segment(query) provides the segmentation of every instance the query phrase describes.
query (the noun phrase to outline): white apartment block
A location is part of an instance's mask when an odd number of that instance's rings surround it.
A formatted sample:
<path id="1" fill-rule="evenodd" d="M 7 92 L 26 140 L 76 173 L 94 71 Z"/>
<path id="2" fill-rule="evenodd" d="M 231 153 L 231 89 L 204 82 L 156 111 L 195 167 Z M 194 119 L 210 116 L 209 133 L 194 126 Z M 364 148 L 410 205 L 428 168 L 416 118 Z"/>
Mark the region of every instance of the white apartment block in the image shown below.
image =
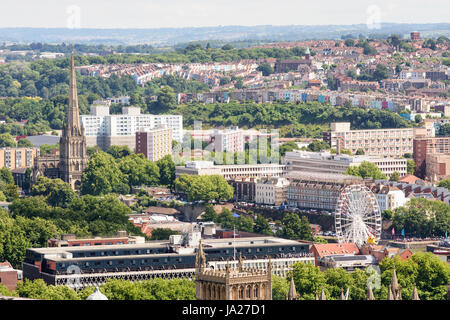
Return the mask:
<path id="1" fill-rule="evenodd" d="M 215 152 L 244 152 L 244 132 L 237 127 L 230 127 L 229 129 L 223 130 L 214 130 L 214 144 Z"/>
<path id="2" fill-rule="evenodd" d="M 281 161 L 288 166 L 288 171 L 313 172 L 321 173 L 342 174 L 351 166 L 359 166 L 364 161 L 371 162 L 378 166 L 378 167 L 382 173 L 389 177 L 392 173 L 397 172 L 402 176 L 407 175 L 407 159 L 399 158 L 388 158 L 365 156 L 351 156 L 343 154 L 339 155 L 333 154 L 329 152 L 312 152 L 295 150 L 297 151 L 287 152 Z"/>
<path id="3" fill-rule="evenodd" d="M 347 149 L 354 153 L 361 148 L 365 153 L 365 155 L 383 157 L 401 157 L 406 153 L 413 153 L 413 139 L 415 135 L 415 129 L 411 128 L 406 128 L 354 130 L 350 130 L 350 122 L 345 122 L 341 123 L 330 123 L 331 130 L 323 134 L 324 140 L 333 148 L 337 148 L 338 140 L 342 149 Z"/>
<path id="4" fill-rule="evenodd" d="M 189 161 L 183 166 L 176 166 L 176 175 L 177 177 L 183 174 L 194 175 L 221 175 L 227 180 L 233 180 L 239 177 L 255 177 L 259 178 L 266 177 L 279 177 L 284 176 L 287 172 L 287 166 L 282 164 L 253 164 L 231 165 L 214 165 L 214 161 Z"/>
<path id="5" fill-rule="evenodd" d="M 400 73 L 399 78 L 402 79 L 425 79 L 426 77 L 426 71 L 421 69 L 415 70 L 409 69 L 411 70 L 402 70 Z"/>
<path id="6" fill-rule="evenodd" d="M 280 205 L 286 202 L 287 193 L 287 189 L 289 185 L 289 182 L 286 178 L 276 177 L 262 179 L 255 184 L 255 202 L 261 204 L 276 205 Z"/>
<path id="7" fill-rule="evenodd" d="M 145 129 L 141 131 L 136 132 L 136 153 L 141 153 L 145 155 L 148 160 L 153 161 L 157 161 L 167 155 L 171 155 L 172 151 L 172 129 L 165 127 L 150 129 Z"/>
<path id="8" fill-rule="evenodd" d="M 137 131 L 147 129 L 153 129 L 158 127 L 165 126 L 172 130 L 172 139 L 182 143 L 183 135 L 182 115 L 163 115 L 141 114 L 140 108 L 132 107 L 123 107 L 123 113 L 110 115 L 108 106 L 97 106 L 91 106 L 91 115 L 81 115 L 81 120 L 85 129 L 85 133 L 87 140 L 87 146 L 93 146 L 98 145 L 101 149 L 106 150 L 112 145 L 126 145 L 135 150 L 135 136 Z"/>
<path id="9" fill-rule="evenodd" d="M 383 186 L 377 190 L 371 189 L 376 195 L 377 201 L 381 212 L 388 210 L 394 210 L 394 209 L 405 205 L 410 199 L 405 196 L 404 192 L 399 189 L 395 187 L 389 186 Z"/>

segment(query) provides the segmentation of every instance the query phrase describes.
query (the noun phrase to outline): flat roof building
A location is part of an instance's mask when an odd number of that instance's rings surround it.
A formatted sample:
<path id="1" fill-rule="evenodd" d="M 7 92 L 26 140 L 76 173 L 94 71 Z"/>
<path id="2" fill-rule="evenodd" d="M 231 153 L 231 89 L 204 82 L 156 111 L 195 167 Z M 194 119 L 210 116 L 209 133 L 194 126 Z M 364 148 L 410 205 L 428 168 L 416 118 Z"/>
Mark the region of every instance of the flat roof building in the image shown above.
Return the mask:
<path id="1" fill-rule="evenodd" d="M 336 148 L 339 141 L 341 149 L 347 149 L 354 153 L 359 149 L 362 149 L 366 155 L 382 157 L 401 157 L 406 153 L 413 153 L 413 139 L 415 135 L 415 128 L 397 128 L 354 130 L 350 130 L 350 122 L 343 122 L 341 123 L 330 123 L 331 130 L 323 133 L 323 140 L 329 144 L 332 148 Z"/>
<path id="2" fill-rule="evenodd" d="M 295 150 L 297 151 L 287 152 L 282 159 L 282 163 L 287 164 L 289 172 L 294 171 L 314 172 L 336 174 L 344 174 L 347 169 L 352 166 L 359 166 L 364 161 L 374 163 L 380 170 L 384 174 L 388 177 L 394 172 L 398 172 L 402 176 L 407 175 L 407 159 L 397 158 L 359 155 L 352 156 L 344 154 L 338 155 L 327 152 L 312 152 Z"/>
<path id="3" fill-rule="evenodd" d="M 192 278 L 195 271 L 195 263 L 196 249 L 199 243 L 200 233 L 194 232 L 173 236 L 167 241 L 152 241 L 144 243 L 100 246 L 63 247 L 45 248 L 30 248 L 26 250 L 26 255 L 23 265 L 23 276 L 27 279 L 43 279 L 46 283 L 54 285 L 67 285 L 74 288 L 82 288 L 86 286 L 99 285 L 112 278 L 123 278 L 132 281 L 137 281 L 156 277 L 169 278 Z M 202 246 L 208 262 L 206 267 L 212 267 L 217 270 L 224 270 L 227 264 L 237 264 L 237 259 L 241 254 L 245 262 L 245 267 L 253 267 L 266 268 L 270 258 L 272 262 L 272 273 L 284 277 L 291 268 L 292 264 L 297 262 L 314 263 L 314 258 L 309 252 L 310 244 L 274 237 L 262 236 L 258 237 L 231 239 L 202 239 Z"/>
<path id="4" fill-rule="evenodd" d="M 290 182 L 287 191 L 287 206 L 305 209 L 311 209 L 333 211 L 335 210 L 341 191 L 345 186 L 353 184 L 363 184 L 363 179 L 361 178 L 347 175 L 306 172 L 290 172 L 286 177 Z"/>
<path id="5" fill-rule="evenodd" d="M 227 165 L 214 165 L 214 162 L 210 161 L 189 161 L 183 166 L 176 166 L 176 175 L 177 177 L 183 174 L 194 175 L 221 175 L 227 180 L 232 180 L 241 177 L 263 177 L 274 176 L 272 177 L 284 176 L 287 172 L 287 165 L 275 163 L 259 164 L 249 164 Z"/>
<path id="6" fill-rule="evenodd" d="M 158 128 L 150 129 L 147 128 L 136 132 L 136 154 L 143 153 L 147 159 L 151 161 L 157 161 L 163 158 L 164 156 L 172 154 L 172 129 L 163 126 Z"/>

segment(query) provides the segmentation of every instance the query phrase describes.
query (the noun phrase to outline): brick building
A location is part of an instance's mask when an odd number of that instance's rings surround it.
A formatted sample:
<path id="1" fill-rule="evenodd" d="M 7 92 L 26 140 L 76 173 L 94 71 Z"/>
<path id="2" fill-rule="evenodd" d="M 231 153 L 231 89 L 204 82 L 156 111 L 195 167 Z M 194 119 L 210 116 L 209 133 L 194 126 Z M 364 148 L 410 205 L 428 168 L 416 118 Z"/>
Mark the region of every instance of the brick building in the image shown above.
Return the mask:
<path id="1" fill-rule="evenodd" d="M 427 169 L 427 164 L 426 162 L 427 156 L 439 154 L 450 154 L 450 137 L 419 137 L 414 139 L 413 144 L 413 158 L 416 164 L 415 175 L 423 179 L 426 177 Z M 427 177 L 430 179 L 433 177 Z"/>
<path id="2" fill-rule="evenodd" d="M 17 283 L 21 275 L 17 269 L 16 271 L 8 261 L 4 261 L 6 262 L 0 262 L 0 284 L 4 285 L 5 286 L 10 290 L 15 290 L 17 285 Z"/>

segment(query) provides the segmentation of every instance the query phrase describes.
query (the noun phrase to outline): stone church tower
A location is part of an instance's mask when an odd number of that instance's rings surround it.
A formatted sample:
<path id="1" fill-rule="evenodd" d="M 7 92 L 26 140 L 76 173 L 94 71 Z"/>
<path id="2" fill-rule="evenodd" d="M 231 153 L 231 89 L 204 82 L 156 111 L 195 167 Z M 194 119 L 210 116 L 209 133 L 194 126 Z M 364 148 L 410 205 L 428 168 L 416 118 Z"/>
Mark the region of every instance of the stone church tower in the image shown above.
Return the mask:
<path id="1" fill-rule="evenodd" d="M 267 270 L 244 268 L 244 263 L 241 257 L 239 259 L 238 268 L 232 269 L 227 263 L 226 270 L 219 270 L 207 269 L 206 260 L 201 241 L 200 242 L 196 257 L 195 273 L 196 289 L 196 296 L 197 300 L 272 300 L 272 266 L 270 260 L 269 261 Z"/>
<path id="2" fill-rule="evenodd" d="M 79 112 L 77 92 L 76 77 L 73 54 L 72 53 L 71 68 L 69 98 L 69 103 L 66 117 L 66 121 L 64 126 L 60 143 L 60 161 L 59 165 L 60 171 L 60 178 L 71 185 L 73 189 L 79 188 L 82 174 L 87 165 L 86 138 L 84 133 L 84 129 L 80 121 Z"/>
<path id="3" fill-rule="evenodd" d="M 84 129 L 80 121 L 77 92 L 76 77 L 73 54 L 72 53 L 69 95 L 69 103 L 66 115 L 65 123 L 63 129 L 60 141 L 59 154 L 53 154 L 36 157 L 33 169 L 33 176 L 32 180 L 34 184 L 39 176 L 44 176 L 50 178 L 59 178 L 68 183 L 74 189 L 79 189 L 81 182 L 82 173 L 86 167 L 88 158 L 86 150 L 86 138 L 84 133 Z"/>

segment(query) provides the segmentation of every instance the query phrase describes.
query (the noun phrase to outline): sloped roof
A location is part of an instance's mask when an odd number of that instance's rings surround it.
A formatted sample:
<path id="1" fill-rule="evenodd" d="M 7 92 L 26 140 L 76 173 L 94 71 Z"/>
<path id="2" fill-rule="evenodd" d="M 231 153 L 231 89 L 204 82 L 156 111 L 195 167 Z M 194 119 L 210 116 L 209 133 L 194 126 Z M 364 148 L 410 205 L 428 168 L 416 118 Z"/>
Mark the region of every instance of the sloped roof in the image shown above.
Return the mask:
<path id="1" fill-rule="evenodd" d="M 359 250 L 356 244 L 354 243 L 331 243 L 327 244 L 314 244 L 313 246 L 317 251 L 319 255 L 319 256 L 336 255 L 355 254 L 359 254 Z"/>

